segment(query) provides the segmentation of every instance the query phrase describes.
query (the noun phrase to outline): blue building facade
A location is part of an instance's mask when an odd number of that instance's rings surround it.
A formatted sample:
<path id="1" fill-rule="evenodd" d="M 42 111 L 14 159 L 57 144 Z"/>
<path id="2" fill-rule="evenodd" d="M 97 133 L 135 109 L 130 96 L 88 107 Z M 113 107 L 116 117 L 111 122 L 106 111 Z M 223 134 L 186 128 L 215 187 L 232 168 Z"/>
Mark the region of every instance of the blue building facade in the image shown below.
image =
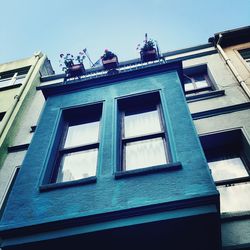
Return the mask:
<path id="1" fill-rule="evenodd" d="M 100 246 L 111 249 L 123 248 L 166 249 L 220 249 L 220 225 L 219 196 L 213 181 L 187 106 L 183 90 L 181 61 L 153 64 L 139 69 L 85 80 L 80 79 L 54 84 L 47 84 L 39 88 L 47 100 L 35 134 L 15 183 L 2 218 L 0 229 L 3 240 L 2 249 L 80 249 L 89 246 L 96 250 Z"/>

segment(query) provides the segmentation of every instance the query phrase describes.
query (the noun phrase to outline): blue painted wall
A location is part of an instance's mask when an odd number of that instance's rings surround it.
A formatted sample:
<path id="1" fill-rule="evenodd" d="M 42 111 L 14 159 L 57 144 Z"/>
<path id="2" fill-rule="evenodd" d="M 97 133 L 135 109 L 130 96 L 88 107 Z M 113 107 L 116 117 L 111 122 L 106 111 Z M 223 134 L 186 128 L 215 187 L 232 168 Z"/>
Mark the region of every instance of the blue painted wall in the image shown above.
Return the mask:
<path id="1" fill-rule="evenodd" d="M 217 194 L 216 190 L 210 175 L 207 164 L 203 155 L 185 99 L 177 71 L 173 70 L 168 72 L 113 83 L 48 97 L 42 116 L 8 202 L 7 207 L 2 219 L 1 227 L 12 228 L 64 219 L 81 217 L 149 205 L 165 203 Z M 170 140 L 173 162 L 181 162 L 183 168 L 173 171 L 167 172 L 157 172 L 139 176 L 133 176 L 129 178 L 115 179 L 114 174 L 116 167 L 115 129 L 117 116 L 116 112 L 117 108 L 115 98 L 154 90 L 159 90 L 161 98 L 163 113 L 167 127 Z M 93 103 L 103 101 L 103 115 L 101 127 L 101 139 L 99 151 L 99 163 L 96 183 L 61 188 L 44 192 L 38 191 L 43 180 L 48 161 L 53 151 L 51 146 L 54 141 L 61 109 L 89 103 Z"/>

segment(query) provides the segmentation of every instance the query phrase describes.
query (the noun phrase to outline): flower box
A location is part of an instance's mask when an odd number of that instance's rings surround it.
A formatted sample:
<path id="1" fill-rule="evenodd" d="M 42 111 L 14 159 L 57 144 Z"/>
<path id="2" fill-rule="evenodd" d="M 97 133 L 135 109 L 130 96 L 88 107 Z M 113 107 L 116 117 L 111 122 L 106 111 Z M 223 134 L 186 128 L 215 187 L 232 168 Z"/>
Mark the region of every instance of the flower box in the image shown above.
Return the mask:
<path id="1" fill-rule="evenodd" d="M 147 62 L 157 60 L 158 58 L 157 52 L 155 48 L 154 48 L 150 50 L 141 50 L 140 54 L 141 56 L 141 61 L 143 62 Z"/>
<path id="2" fill-rule="evenodd" d="M 85 69 L 83 64 L 81 63 L 79 64 L 75 64 L 68 68 L 66 72 L 66 74 L 67 78 L 76 77 L 78 77 L 85 74 Z"/>
<path id="3" fill-rule="evenodd" d="M 108 70 L 117 68 L 118 66 L 118 60 L 117 56 L 115 56 L 111 59 L 106 59 L 108 60 L 102 59 L 102 62 L 104 69 Z"/>

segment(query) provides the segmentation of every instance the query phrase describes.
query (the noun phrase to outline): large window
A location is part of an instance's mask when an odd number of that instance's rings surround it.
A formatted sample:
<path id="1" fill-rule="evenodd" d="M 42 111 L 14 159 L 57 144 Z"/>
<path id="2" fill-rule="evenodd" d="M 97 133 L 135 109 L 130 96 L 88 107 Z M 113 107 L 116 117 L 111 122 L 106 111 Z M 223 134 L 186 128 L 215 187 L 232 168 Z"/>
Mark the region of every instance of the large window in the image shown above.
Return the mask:
<path id="1" fill-rule="evenodd" d="M 96 104 L 94 105 L 78 108 L 68 110 L 63 113 L 63 132 L 61 136 L 57 158 L 51 180 L 52 183 L 58 183 L 79 180 L 96 175 L 99 145 L 100 125 L 101 114 L 102 108 L 102 104 Z"/>
<path id="2" fill-rule="evenodd" d="M 250 158 L 250 150 L 248 142 L 240 130 L 236 130 L 232 131 L 226 132 L 201 137 L 201 140 L 212 175 L 220 195 L 221 205 L 221 212 L 224 213 L 241 212 L 250 211 L 250 204 L 249 200 L 250 194 Z"/>
<path id="3" fill-rule="evenodd" d="M 29 67 L 24 67 L 26 68 L 22 68 L 10 71 L 0 73 L 0 88 L 1 88 L 12 86 L 18 86 L 22 84 L 27 73 L 28 73 Z"/>
<path id="4" fill-rule="evenodd" d="M 239 52 L 242 57 L 250 67 L 250 48 L 248 48 L 246 49 L 239 50 Z"/>
<path id="5" fill-rule="evenodd" d="M 184 90 L 186 95 L 191 95 L 199 93 L 205 93 L 214 90 L 214 86 L 212 82 L 211 76 L 209 76 L 209 73 L 206 65 L 200 65 L 198 66 L 184 69 Z"/>
<path id="6" fill-rule="evenodd" d="M 165 132 L 159 94 L 157 93 L 152 93 L 143 95 L 135 96 L 128 98 L 120 99 L 118 103 L 119 109 L 120 131 L 119 129 L 121 145 L 120 150 L 121 154 L 120 165 L 121 165 L 120 170 L 124 171 L 155 166 L 166 164 L 170 162 L 170 155 L 167 138 Z"/>

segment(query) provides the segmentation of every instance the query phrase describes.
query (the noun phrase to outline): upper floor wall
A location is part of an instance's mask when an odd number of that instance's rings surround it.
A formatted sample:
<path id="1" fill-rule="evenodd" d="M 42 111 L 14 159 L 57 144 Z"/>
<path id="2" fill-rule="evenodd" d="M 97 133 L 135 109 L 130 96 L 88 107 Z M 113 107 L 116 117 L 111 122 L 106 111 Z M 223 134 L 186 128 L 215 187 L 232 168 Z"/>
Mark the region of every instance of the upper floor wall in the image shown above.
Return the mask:
<path id="1" fill-rule="evenodd" d="M 50 222 L 111 212 L 116 212 L 133 208 L 189 200 L 188 204 L 192 204 L 195 199 L 203 199 L 214 196 L 214 200 L 206 201 L 218 206 L 217 194 L 203 154 L 185 101 L 179 76 L 180 72 L 180 63 L 154 66 L 145 72 L 139 70 L 132 74 L 126 74 L 127 80 L 122 74 L 118 76 L 108 76 L 91 84 L 85 82 L 77 81 L 67 85 L 63 84 L 54 88 L 48 87 L 41 88 L 47 97 L 46 105 L 36 131 L 9 199 L 2 221 L 2 228 L 12 228 Z M 121 166 L 122 148 L 136 141 L 147 140 L 164 138 L 167 152 L 162 154 L 163 160 L 145 167 L 125 171 Z M 160 105 L 161 118 L 164 130 L 144 135 L 121 138 L 121 131 L 120 119 L 122 112 L 129 112 L 131 107 L 138 109 L 134 114 L 149 107 L 152 111 L 155 104 Z M 58 160 L 58 152 L 60 151 L 59 159 L 76 150 L 81 151 L 90 149 L 98 151 L 96 173 L 79 180 L 63 179 L 57 175 L 53 178 L 54 171 L 59 172 L 62 165 L 56 168 Z M 75 126 L 80 122 L 72 114 L 86 114 L 89 121 L 95 114 L 101 115 L 99 142 L 71 148 L 63 146 L 62 141 L 65 135 L 65 126 Z M 22 216 L 18 216 L 16 212 L 17 207 Z M 161 154 L 159 149 L 154 153 Z M 131 153 L 126 150 L 126 155 Z"/>

